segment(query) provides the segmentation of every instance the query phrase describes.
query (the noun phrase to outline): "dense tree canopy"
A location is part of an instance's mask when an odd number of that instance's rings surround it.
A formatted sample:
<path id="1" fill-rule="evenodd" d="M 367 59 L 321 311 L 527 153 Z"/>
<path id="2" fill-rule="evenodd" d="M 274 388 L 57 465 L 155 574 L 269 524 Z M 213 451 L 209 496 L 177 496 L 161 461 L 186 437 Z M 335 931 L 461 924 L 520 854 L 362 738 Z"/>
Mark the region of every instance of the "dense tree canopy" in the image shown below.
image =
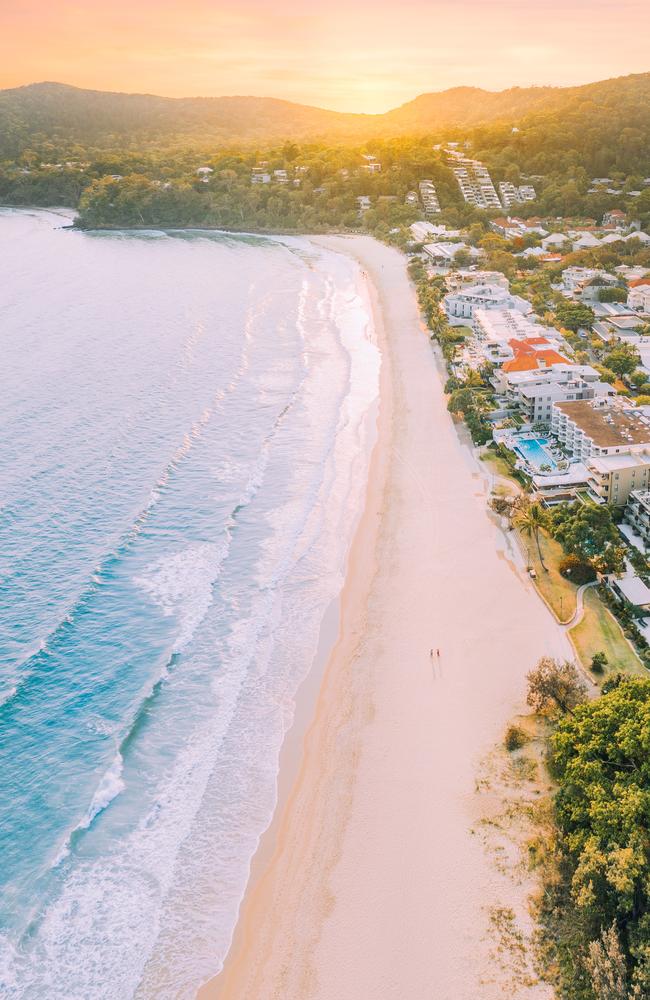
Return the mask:
<path id="1" fill-rule="evenodd" d="M 625 678 L 596 701 L 577 706 L 573 714 L 563 718 L 552 738 L 552 766 L 559 785 L 556 801 L 556 811 L 563 846 L 571 865 L 571 891 L 574 903 L 591 927 L 594 936 L 614 922 L 621 932 L 623 941 L 634 967 L 634 981 L 643 988 L 643 997 L 650 994 L 650 959 L 650 680 Z"/>

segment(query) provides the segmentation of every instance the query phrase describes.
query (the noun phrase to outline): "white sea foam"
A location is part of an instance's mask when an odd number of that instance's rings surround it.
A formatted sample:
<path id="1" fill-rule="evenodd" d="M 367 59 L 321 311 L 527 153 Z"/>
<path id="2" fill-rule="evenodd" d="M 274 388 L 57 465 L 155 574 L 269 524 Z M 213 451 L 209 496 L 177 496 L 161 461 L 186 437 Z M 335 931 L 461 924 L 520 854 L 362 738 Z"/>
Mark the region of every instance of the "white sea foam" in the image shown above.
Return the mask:
<path id="1" fill-rule="evenodd" d="M 89 828 L 95 817 L 109 805 L 125 787 L 122 776 L 124 765 L 123 757 L 118 750 L 109 767 L 102 777 L 98 785 L 86 814 L 79 824 L 78 829 L 85 829 Z"/>
<path id="2" fill-rule="evenodd" d="M 50 867 L 55 868 L 70 854 L 72 837 L 79 831 L 88 829 L 96 817 L 124 790 L 125 784 L 122 776 L 124 765 L 122 754 L 118 751 L 100 780 L 87 811 L 81 820 L 68 835 L 53 859 Z"/>
<path id="3" fill-rule="evenodd" d="M 237 515 L 233 509 L 219 542 L 195 544 L 158 560 L 137 574 L 136 583 L 165 615 L 179 620 L 174 648 L 185 653 L 146 721 L 146 754 L 152 769 L 143 786 L 136 828 L 126 827 L 94 856 L 91 851 L 104 829 L 92 820 L 123 790 L 122 812 L 139 792 L 134 740 L 123 761 L 115 759 L 97 787 L 80 827 L 89 830 L 87 848 L 55 874 L 61 883 L 47 901 L 19 972 L 20 989 L 13 988 L 11 969 L 1 981 L 12 1000 L 126 1000 L 156 996 L 157 1000 L 184 1000 L 194 995 L 198 979 L 214 973 L 227 948 L 248 876 L 250 859 L 274 808 L 279 750 L 293 714 L 296 690 L 308 670 L 316 648 L 322 614 L 339 589 L 351 528 L 350 512 L 359 508 L 367 462 L 361 429 L 372 391 L 350 374 L 372 335 L 352 283 L 353 267 L 329 261 L 303 288 L 298 313 L 306 373 L 251 466 L 216 454 L 214 460 L 229 484 L 241 482 L 238 508 L 255 502 L 268 523 L 261 555 L 250 576 L 240 582 L 227 557 L 235 548 Z M 263 377 L 251 372 L 250 379 L 270 398 L 285 391 L 285 371 L 270 367 Z M 235 591 L 218 615 L 210 613 L 216 582 L 226 576 Z M 191 676 L 205 678 L 201 701 L 173 697 L 178 690 L 192 694 Z M 263 486 L 268 472 L 269 483 L 284 482 L 282 502 Z M 151 763 L 159 740 L 161 767 Z M 169 751 L 170 734 L 176 739 L 173 757 Z M 219 622 L 227 614 L 227 631 Z M 355 404 L 346 398 L 358 391 Z"/>
<path id="4" fill-rule="evenodd" d="M 206 543 L 190 546 L 170 556 L 162 557 L 146 572 L 135 578 L 134 582 L 144 590 L 155 604 L 161 608 L 166 616 L 174 615 L 178 618 L 179 630 L 174 642 L 173 652 L 180 652 L 187 647 L 212 602 L 212 589 L 222 563 L 228 554 L 229 541 L 227 537 L 219 543 Z"/>

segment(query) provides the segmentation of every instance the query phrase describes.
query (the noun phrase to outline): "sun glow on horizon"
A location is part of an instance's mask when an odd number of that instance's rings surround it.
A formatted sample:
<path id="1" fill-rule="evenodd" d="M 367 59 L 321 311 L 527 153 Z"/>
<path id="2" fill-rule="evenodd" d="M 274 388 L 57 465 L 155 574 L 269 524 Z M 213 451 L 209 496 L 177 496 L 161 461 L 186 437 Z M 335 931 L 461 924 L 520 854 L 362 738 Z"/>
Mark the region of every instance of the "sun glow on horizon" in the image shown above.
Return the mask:
<path id="1" fill-rule="evenodd" d="M 381 113 L 422 93 L 467 84 L 497 91 L 511 86 L 578 84 L 650 69 L 646 40 L 650 32 L 650 7 L 645 0 L 622 0 L 616 7 L 603 0 L 538 0 L 534 3 L 506 0 L 493 4 L 480 0 L 407 0 L 403 3 L 360 0 L 353 6 L 339 1 L 302 3 L 297 0 L 230 0 L 216 3 L 210 0 L 115 0 L 110 4 L 80 5 L 73 0 L 8 0 L 0 15 L 0 87 L 10 87 L 49 79 L 89 88 L 179 96 L 253 95 L 275 97 L 341 111 Z"/>

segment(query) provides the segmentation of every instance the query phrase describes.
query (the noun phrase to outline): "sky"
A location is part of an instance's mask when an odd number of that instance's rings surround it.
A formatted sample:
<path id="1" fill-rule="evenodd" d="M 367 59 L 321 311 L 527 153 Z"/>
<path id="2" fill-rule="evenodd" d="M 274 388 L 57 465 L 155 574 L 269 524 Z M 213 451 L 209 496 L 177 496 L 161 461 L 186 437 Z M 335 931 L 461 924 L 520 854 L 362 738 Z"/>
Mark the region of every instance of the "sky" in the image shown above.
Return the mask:
<path id="1" fill-rule="evenodd" d="M 408 101 L 419 94 L 461 85 L 481 86 L 491 90 L 543 84 L 570 85 L 650 70 L 650 0 L 444 0 L 141 0 L 0 0 L 0 89 L 49 79 L 88 88 L 178 96 L 250 95 L 275 97 L 343 111 L 378 113 Z"/>

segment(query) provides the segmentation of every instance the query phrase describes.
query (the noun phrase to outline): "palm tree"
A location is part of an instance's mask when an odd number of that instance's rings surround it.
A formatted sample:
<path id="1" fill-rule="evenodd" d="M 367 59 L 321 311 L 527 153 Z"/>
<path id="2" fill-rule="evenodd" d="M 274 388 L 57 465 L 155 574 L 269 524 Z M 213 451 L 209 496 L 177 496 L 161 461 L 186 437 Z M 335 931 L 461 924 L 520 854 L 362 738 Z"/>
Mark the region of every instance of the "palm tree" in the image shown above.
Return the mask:
<path id="1" fill-rule="evenodd" d="M 521 533 L 526 535 L 530 538 L 534 538 L 537 546 L 541 567 L 548 573 L 547 567 L 544 562 L 540 544 L 539 534 L 541 529 L 547 525 L 547 515 L 540 502 L 530 502 L 527 498 L 523 498 L 513 516 L 513 524 Z"/>
<path id="2" fill-rule="evenodd" d="M 469 388 L 484 388 L 483 380 L 479 372 L 474 369 L 469 369 L 464 379 L 465 386 Z"/>

